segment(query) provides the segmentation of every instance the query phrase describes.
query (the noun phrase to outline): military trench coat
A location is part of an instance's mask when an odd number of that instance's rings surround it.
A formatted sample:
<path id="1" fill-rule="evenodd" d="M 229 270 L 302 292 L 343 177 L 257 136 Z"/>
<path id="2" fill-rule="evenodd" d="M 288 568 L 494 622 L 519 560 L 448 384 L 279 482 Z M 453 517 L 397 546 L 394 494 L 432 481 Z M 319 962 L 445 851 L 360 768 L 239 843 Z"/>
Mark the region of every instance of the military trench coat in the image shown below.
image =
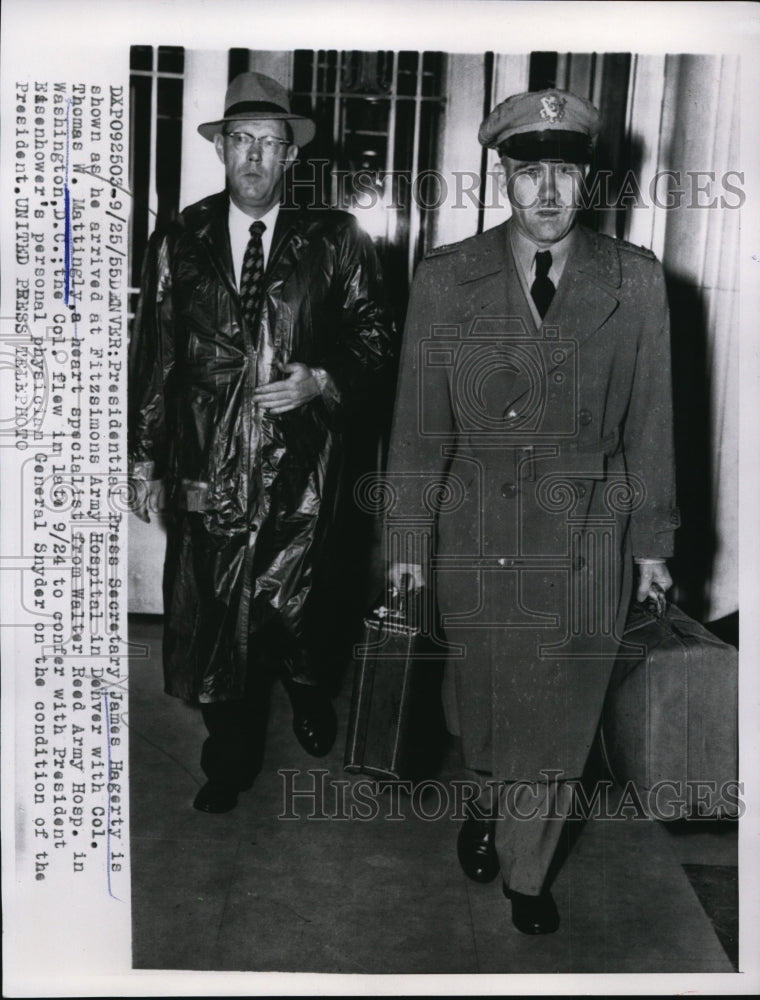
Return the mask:
<path id="1" fill-rule="evenodd" d="M 310 212 L 282 207 L 277 218 L 257 325 L 251 330 L 243 317 L 229 246 L 227 194 L 222 192 L 187 208 L 165 233 L 152 236 L 145 265 L 142 294 L 130 348 L 130 460 L 133 469 L 165 482 L 169 523 L 164 579 L 164 668 L 166 692 L 196 703 L 242 698 L 251 636 L 274 618 L 295 649 L 309 644 L 309 609 L 316 574 L 327 558 L 340 470 L 342 427 L 359 413 L 358 405 L 388 366 L 392 351 L 391 324 L 374 246 L 348 213 L 330 210 Z M 255 386 L 283 377 L 277 363 L 299 362 L 320 369 L 321 396 L 289 413 L 273 417 L 251 400 Z M 314 681 L 316 665 L 298 659 L 287 662 L 299 680 Z"/>
<path id="2" fill-rule="evenodd" d="M 387 477 L 395 500 L 389 519 L 418 531 L 426 515 L 434 518 L 432 576 L 447 641 L 461 648 L 447 663 L 443 695 L 449 729 L 461 735 L 466 765 L 508 780 L 535 780 L 548 770 L 570 779 L 581 775 L 596 729 L 632 593 L 635 559 L 671 556 L 678 511 L 675 507 L 668 310 L 662 268 L 652 253 L 578 227 L 566 266 L 543 324 L 536 329 L 509 247 L 507 223 L 466 241 L 435 251 L 422 262 L 415 277 L 405 331 Z"/>

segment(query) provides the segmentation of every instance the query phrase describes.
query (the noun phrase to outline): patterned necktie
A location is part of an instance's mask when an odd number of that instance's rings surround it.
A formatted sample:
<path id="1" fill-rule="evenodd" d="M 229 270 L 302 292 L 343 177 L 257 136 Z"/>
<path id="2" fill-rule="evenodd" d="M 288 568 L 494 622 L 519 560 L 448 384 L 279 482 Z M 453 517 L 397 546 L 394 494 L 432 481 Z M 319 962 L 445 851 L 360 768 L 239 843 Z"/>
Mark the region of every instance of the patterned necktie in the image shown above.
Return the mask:
<path id="1" fill-rule="evenodd" d="M 536 276 L 531 289 L 531 294 L 541 318 L 545 317 L 555 292 L 555 286 L 548 276 L 552 261 L 551 251 L 538 251 L 535 256 Z"/>
<path id="2" fill-rule="evenodd" d="M 260 221 L 254 221 L 250 227 L 249 231 L 251 235 L 245 252 L 241 274 L 240 289 L 241 302 L 245 318 L 251 331 L 255 328 L 258 310 L 263 286 L 264 260 L 262 241 L 262 235 L 266 228 L 265 224 Z"/>

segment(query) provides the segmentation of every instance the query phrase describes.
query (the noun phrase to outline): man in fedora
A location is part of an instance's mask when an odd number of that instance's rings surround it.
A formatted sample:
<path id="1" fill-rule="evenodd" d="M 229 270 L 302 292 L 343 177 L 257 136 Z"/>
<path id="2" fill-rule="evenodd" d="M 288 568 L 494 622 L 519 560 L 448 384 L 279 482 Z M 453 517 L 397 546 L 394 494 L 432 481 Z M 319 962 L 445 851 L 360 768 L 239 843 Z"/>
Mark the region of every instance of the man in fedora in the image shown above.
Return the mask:
<path id="1" fill-rule="evenodd" d="M 424 518 L 433 482 L 440 482 L 434 565 L 395 561 L 388 574 L 395 585 L 434 586 L 449 641 L 461 646 L 461 656 L 449 658 L 443 694 L 449 728 L 461 738 L 474 799 L 458 838 L 458 859 L 470 878 L 487 883 L 500 873 L 516 927 L 529 935 L 554 932 L 560 923 L 548 876 L 595 733 L 632 594 L 642 601 L 654 584 L 672 585 L 666 564 L 679 518 L 674 499 L 669 323 L 662 267 L 651 252 L 579 226 L 576 215 L 600 124 L 597 108 L 573 93 L 549 90 L 512 96 L 494 108 L 479 128 L 480 143 L 498 152 L 500 190 L 512 205 L 509 221 L 470 239 L 432 252 L 416 272 L 406 324 L 388 472 L 397 499 L 393 517 Z"/>
<path id="2" fill-rule="evenodd" d="M 231 81 L 221 119 L 199 125 L 200 136 L 213 143 L 226 174 L 226 189 L 186 208 L 165 232 L 152 235 L 145 264 L 142 293 L 130 349 L 130 457 L 138 514 L 147 518 L 146 483 L 164 480 L 169 520 L 164 579 L 164 668 L 166 692 L 200 706 L 208 732 L 200 761 L 208 780 L 194 799 L 196 809 L 217 814 L 233 808 L 260 768 L 270 667 L 275 666 L 291 698 L 295 736 L 314 757 L 328 754 L 336 735 L 335 713 L 324 687 L 315 598 L 328 561 L 340 471 L 342 431 L 388 366 L 391 353 L 391 325 L 374 245 L 349 214 L 335 210 L 302 211 L 280 205 L 286 173 L 316 132 L 314 122 L 291 111 L 287 93 L 274 79 L 249 71 Z"/>

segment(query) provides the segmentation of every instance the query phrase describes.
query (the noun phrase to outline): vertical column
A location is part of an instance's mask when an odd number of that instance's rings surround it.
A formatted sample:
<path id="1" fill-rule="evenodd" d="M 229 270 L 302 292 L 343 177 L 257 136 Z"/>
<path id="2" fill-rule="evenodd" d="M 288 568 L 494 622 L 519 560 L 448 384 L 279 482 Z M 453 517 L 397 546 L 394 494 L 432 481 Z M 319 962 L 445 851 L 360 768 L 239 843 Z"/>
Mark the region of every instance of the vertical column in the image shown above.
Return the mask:
<path id="1" fill-rule="evenodd" d="M 185 82 L 183 96 L 183 118 L 180 193 L 180 209 L 222 188 L 224 184 L 224 174 L 212 144 L 203 139 L 197 132 L 197 127 L 200 123 L 217 119 L 222 116 L 225 90 L 227 86 L 227 52 L 223 50 L 210 52 L 188 49 L 185 53 Z"/>
<path id="2" fill-rule="evenodd" d="M 660 164 L 662 136 L 661 125 L 665 83 L 665 57 L 658 55 L 633 55 L 629 87 L 629 100 L 627 118 L 627 131 L 629 146 L 637 151 L 637 172 L 640 188 L 648 193 L 655 180 Z M 651 248 L 657 255 L 661 256 L 664 239 L 664 209 L 658 207 L 648 198 L 643 204 L 631 208 L 627 214 L 625 236 L 631 242 Z"/>
<path id="3" fill-rule="evenodd" d="M 273 78 L 290 92 L 293 81 L 293 51 L 276 51 L 250 50 L 248 67 L 250 71 L 262 73 Z"/>
<path id="4" fill-rule="evenodd" d="M 671 283 L 676 437 L 683 519 L 679 547 L 682 570 L 675 579 L 691 593 L 676 593 L 675 598 L 709 621 L 731 613 L 738 607 L 737 559 L 738 549 L 738 339 L 736 328 L 738 305 L 737 277 L 740 210 L 745 197 L 740 173 L 745 163 L 738 157 L 739 131 L 738 113 L 740 89 L 737 58 L 712 55 L 667 56 L 663 108 L 663 134 L 669 138 L 662 152 L 660 168 L 675 172 L 674 205 L 660 211 L 663 261 L 668 271 L 679 278 Z M 704 545 L 705 536 L 713 536 L 709 546 Z"/>
<path id="5" fill-rule="evenodd" d="M 495 55 L 492 91 L 490 109 L 513 94 L 528 90 L 530 57 L 526 55 L 509 55 Z M 496 179 L 498 155 L 495 151 L 489 151 L 487 162 L 487 172 L 485 188 L 486 200 L 482 229 L 486 230 L 502 223 L 512 213 L 507 199 L 499 194 Z M 477 130 L 480 123 L 479 117 L 472 125 L 473 147 L 477 151 Z"/>
<path id="6" fill-rule="evenodd" d="M 434 215 L 433 245 L 455 242 L 473 235 L 477 232 L 480 151 L 476 133 L 483 105 L 483 55 L 452 54 L 447 57 L 446 94 L 446 112 L 442 119 L 442 132 L 440 141 L 438 166 L 448 193 L 445 203 Z"/>

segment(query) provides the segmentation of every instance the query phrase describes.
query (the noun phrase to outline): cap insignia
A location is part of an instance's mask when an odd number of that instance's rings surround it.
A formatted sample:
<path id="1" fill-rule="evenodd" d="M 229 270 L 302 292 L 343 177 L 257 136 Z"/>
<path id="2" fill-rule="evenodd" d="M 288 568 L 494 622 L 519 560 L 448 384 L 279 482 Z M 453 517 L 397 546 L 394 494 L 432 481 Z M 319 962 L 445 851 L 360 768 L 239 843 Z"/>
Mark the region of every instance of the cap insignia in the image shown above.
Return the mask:
<path id="1" fill-rule="evenodd" d="M 556 94 L 550 94 L 541 97 L 542 108 L 540 112 L 541 118 L 549 122 L 558 122 L 564 120 L 565 112 L 566 99 Z"/>

